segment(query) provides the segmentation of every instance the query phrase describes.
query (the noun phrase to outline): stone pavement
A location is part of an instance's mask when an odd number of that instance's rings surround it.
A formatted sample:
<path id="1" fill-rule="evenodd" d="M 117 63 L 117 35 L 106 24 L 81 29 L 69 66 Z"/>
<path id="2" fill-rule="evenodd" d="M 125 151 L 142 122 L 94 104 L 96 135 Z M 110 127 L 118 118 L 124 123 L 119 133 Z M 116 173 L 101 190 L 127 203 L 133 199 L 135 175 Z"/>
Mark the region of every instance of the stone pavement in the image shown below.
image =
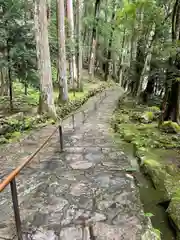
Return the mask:
<path id="1" fill-rule="evenodd" d="M 64 141 L 64 152 L 60 153 L 59 149 L 58 134 L 56 134 L 46 148 L 36 158 L 30 166 L 25 169 L 17 179 L 22 225 L 24 235 L 22 239 L 29 240 L 141 240 L 156 239 L 149 229 L 149 219 L 144 216 L 137 189 L 132 176 L 126 173 L 125 169 L 131 166 L 129 160 L 121 150 L 116 146 L 110 133 L 108 121 L 111 116 L 116 105 L 117 101 L 122 93 L 121 89 L 112 89 L 107 91 L 107 96 L 97 107 L 97 111 L 94 111 L 94 103 L 98 101 L 98 97 L 91 98 L 82 108 L 87 112 L 87 118 L 83 125 L 82 121 L 83 117 L 81 113 L 75 114 L 75 129 L 72 131 L 72 125 L 71 118 L 66 120 L 63 125 Z M 0 195 L 0 239 L 16 239 L 16 232 L 14 226 L 14 220 L 11 206 L 12 206 L 9 188 L 6 188 Z M 54 127 L 50 126 L 38 132 L 34 133 L 33 137 L 26 138 L 20 152 L 22 156 L 30 154 L 35 146 L 51 133 Z M 14 148 L 8 154 L 12 157 L 4 159 L 8 151 L 2 152 L 3 166 L 1 172 L 6 173 L 8 166 L 16 166 L 22 160 L 19 156 L 15 161 L 12 155 Z"/>

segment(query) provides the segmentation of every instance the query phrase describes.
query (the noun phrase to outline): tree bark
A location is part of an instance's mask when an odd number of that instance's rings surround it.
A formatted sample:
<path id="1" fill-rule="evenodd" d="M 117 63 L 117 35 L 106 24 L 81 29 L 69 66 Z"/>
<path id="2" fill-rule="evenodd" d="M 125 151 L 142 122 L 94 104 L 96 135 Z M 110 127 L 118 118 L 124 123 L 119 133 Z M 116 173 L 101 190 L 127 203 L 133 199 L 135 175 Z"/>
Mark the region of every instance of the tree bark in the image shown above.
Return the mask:
<path id="1" fill-rule="evenodd" d="M 70 67 L 70 71 L 72 71 L 72 75 L 73 77 L 72 81 L 74 88 L 77 83 L 77 70 L 76 63 L 75 52 L 75 48 L 74 31 L 74 23 L 73 6 L 73 1 L 71 0 L 67 0 L 67 17 L 69 25 L 69 30 L 70 46 L 70 62 L 71 60 Z"/>
<path id="2" fill-rule="evenodd" d="M 56 1 L 57 5 L 57 23 L 58 42 L 58 62 L 59 80 L 59 101 L 67 101 L 68 99 L 68 86 L 67 82 L 66 63 L 66 58 L 65 39 L 65 29 L 64 25 L 65 17 L 64 19 L 65 14 L 64 7 L 64 0 L 58 0 Z"/>
<path id="3" fill-rule="evenodd" d="M 0 83 L 1 81 L 0 90 L 0 96 L 7 96 L 8 94 L 8 87 L 7 76 L 7 72 L 6 74 L 7 70 L 6 68 L 2 68 L 0 72 L 0 81 L 1 79 Z"/>
<path id="4" fill-rule="evenodd" d="M 37 54 L 38 67 L 40 80 L 40 94 L 39 109 L 39 113 L 48 112 L 49 116 L 55 119 L 57 119 L 56 109 L 55 108 L 53 95 L 53 91 L 52 76 L 51 69 L 50 52 L 49 47 L 48 32 L 48 28 L 47 11 L 46 0 L 36 0 L 35 3 L 35 12 L 34 16 L 35 26 L 36 44 Z"/>
<path id="5" fill-rule="evenodd" d="M 115 4 L 115 0 L 113 2 L 113 10 L 111 20 L 111 29 L 109 42 L 108 47 L 107 58 L 105 66 L 105 75 L 104 80 L 106 81 L 108 80 L 109 72 L 109 68 L 111 57 L 112 50 L 111 47 L 112 49 L 113 36 L 115 28 L 114 22 L 115 18 L 116 8 Z"/>
<path id="6" fill-rule="evenodd" d="M 179 72 L 180 70 L 180 61 L 179 50 L 177 46 L 177 51 L 174 62 L 172 58 L 169 59 L 171 70 L 167 69 L 166 89 L 165 96 L 163 104 L 164 108 L 162 120 L 171 120 L 176 122 L 180 125 L 180 84 L 179 80 L 180 76 Z M 174 41 L 180 40 L 180 1 L 176 0 L 175 4 L 174 4 L 172 20 L 172 42 L 176 42 Z M 171 85 L 168 85 L 170 81 Z"/>
<path id="7" fill-rule="evenodd" d="M 153 22 L 152 28 L 149 35 L 148 42 L 146 48 L 146 53 L 145 57 L 144 64 L 141 74 L 140 79 L 140 81 L 137 92 L 137 96 L 139 96 L 141 92 L 142 88 L 145 78 L 145 77 L 148 73 L 148 67 L 151 60 L 153 48 L 153 43 L 155 32 L 155 25 Z"/>
<path id="8" fill-rule="evenodd" d="M 122 86 L 122 79 L 123 75 L 122 77 L 123 73 L 123 62 L 124 54 L 123 54 L 125 43 L 125 38 L 126 30 L 124 27 L 123 36 L 121 48 L 121 51 L 119 59 L 119 65 L 118 74 L 118 78 L 120 86 Z"/>
<path id="9" fill-rule="evenodd" d="M 12 78 L 11 69 L 11 65 L 10 50 L 9 42 L 7 39 L 7 53 L 8 69 L 8 75 L 9 91 L 9 99 L 10 107 L 10 111 L 13 111 L 13 87 Z"/>
<path id="10" fill-rule="evenodd" d="M 81 91 L 82 91 L 82 81 L 81 83 L 82 73 L 82 43 L 81 28 L 81 24 L 82 10 L 83 4 L 81 0 L 76 0 L 77 4 L 77 72 L 78 72 L 77 76 L 77 80 L 78 90 Z"/>
<path id="11" fill-rule="evenodd" d="M 90 52 L 89 67 L 89 74 L 91 78 L 94 76 L 94 67 L 95 59 L 96 43 L 96 39 L 97 27 L 99 19 L 100 2 L 100 0 L 96 0 L 95 4 L 94 19 L 93 29 L 92 33 L 91 48 Z"/>

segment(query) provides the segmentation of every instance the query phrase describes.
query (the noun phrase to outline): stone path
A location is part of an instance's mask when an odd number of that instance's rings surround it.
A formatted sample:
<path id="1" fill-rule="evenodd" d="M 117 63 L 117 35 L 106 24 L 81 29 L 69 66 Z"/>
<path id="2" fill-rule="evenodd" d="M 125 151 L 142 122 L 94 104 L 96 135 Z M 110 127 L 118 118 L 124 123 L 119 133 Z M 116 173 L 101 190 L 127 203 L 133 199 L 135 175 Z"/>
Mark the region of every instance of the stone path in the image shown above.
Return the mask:
<path id="1" fill-rule="evenodd" d="M 82 122 L 82 114 L 78 113 L 75 117 L 76 126 L 73 132 L 71 119 L 67 119 L 64 124 L 64 139 L 65 145 L 63 154 L 59 150 L 58 135 L 54 135 L 51 142 L 29 167 L 26 168 L 18 178 L 18 190 L 22 223 L 22 227 L 24 234 L 23 238 L 27 240 L 139 240 L 156 239 L 153 235 L 149 235 L 149 219 L 145 217 L 140 202 L 138 193 L 132 176 L 126 173 L 125 169 L 131 166 L 129 160 L 121 150 L 116 146 L 110 133 L 108 121 L 112 114 L 117 101 L 121 94 L 121 89 L 107 90 L 107 97 L 101 102 L 96 111 L 93 110 L 98 97 L 91 98 L 83 107 L 87 112 L 88 116 L 84 124 Z M 14 226 L 14 222 L 11 205 L 12 205 L 9 190 L 7 187 L 0 195 L 0 239 L 16 239 Z M 37 137 L 25 139 L 26 143 L 22 149 L 23 156 L 31 152 L 37 139 Z M 40 139 L 49 134 L 53 130 L 53 126 L 44 129 L 35 134 L 41 134 Z M 12 161 L 12 157 L 6 162 L 6 168 L 10 163 L 17 165 L 21 160 Z M 7 172 L 4 166 L 3 172 Z M 6 156 L 2 154 L 2 159 Z"/>

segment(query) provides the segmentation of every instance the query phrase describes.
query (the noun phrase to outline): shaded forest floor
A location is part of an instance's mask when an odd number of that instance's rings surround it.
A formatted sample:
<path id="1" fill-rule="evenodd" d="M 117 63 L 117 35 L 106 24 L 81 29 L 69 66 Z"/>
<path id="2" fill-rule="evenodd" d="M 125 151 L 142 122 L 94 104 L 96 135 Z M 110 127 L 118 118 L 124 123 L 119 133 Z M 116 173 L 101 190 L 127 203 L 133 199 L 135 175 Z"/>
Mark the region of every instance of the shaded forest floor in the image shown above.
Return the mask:
<path id="1" fill-rule="evenodd" d="M 150 177 L 155 188 L 159 190 L 160 194 L 158 201 L 161 203 L 168 203 L 167 211 L 174 226 L 179 234 L 180 228 L 180 134 L 179 127 L 175 124 L 171 122 L 165 122 L 160 129 L 158 126 L 158 117 L 160 113 L 160 109 L 156 106 L 136 105 L 135 100 L 126 96 L 123 100 L 120 100 L 119 105 L 112 119 L 112 126 L 116 133 L 115 137 L 122 139 L 133 147 L 134 154 L 139 160 L 140 166 L 144 173 Z"/>
<path id="2" fill-rule="evenodd" d="M 37 113 L 39 97 L 39 91 L 31 86 L 28 87 L 28 93 L 26 96 L 24 93 L 24 85 L 18 82 L 14 82 L 13 102 L 13 113 L 9 107 L 9 97 L 6 96 L 0 97 L 0 144 L 8 143 L 19 139 L 23 133 L 35 128 L 39 128 L 47 125 L 48 124 L 52 124 L 55 122 L 49 118 L 46 114 L 42 115 L 38 115 Z M 89 81 L 89 77 L 86 71 L 84 71 L 83 78 L 83 92 L 69 92 L 69 101 L 65 103 L 58 104 L 58 91 L 56 88 L 54 91 L 54 96 L 57 112 L 59 118 L 64 118 L 66 115 L 80 107 L 83 104 L 91 97 L 109 87 L 114 83 L 110 82 L 102 82 L 99 78 L 95 78 L 91 81 Z"/>

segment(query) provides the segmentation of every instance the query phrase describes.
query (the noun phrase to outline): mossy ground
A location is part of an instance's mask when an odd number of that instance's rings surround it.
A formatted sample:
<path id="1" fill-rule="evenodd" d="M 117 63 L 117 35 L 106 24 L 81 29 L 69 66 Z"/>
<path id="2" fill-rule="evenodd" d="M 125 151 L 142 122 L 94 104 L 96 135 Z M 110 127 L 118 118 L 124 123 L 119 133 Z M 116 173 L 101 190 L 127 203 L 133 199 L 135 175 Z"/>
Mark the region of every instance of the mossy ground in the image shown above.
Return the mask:
<path id="1" fill-rule="evenodd" d="M 9 101 L 8 97 L 0 97 L 0 144 L 4 144 L 10 142 L 15 141 L 20 138 L 23 132 L 26 132 L 35 128 L 39 128 L 44 126 L 48 124 L 54 124 L 54 121 L 46 115 L 37 115 L 37 110 L 39 98 L 39 94 L 38 90 L 37 90 L 32 87 L 28 87 L 28 95 L 25 96 L 23 86 L 20 82 L 15 82 L 13 88 L 14 92 L 13 93 L 13 101 L 14 111 L 12 112 L 9 111 Z M 94 81 L 88 81 L 86 80 L 83 84 L 83 92 L 75 92 L 75 95 L 71 90 L 69 93 L 69 101 L 65 103 L 57 104 L 56 105 L 58 117 L 62 119 L 63 118 L 73 111 L 77 109 L 86 102 L 89 98 L 102 91 L 106 88 L 111 86 L 114 83 L 110 82 L 103 82 L 97 79 Z M 54 96 L 56 100 L 58 97 L 58 92 L 54 91 Z"/>
<path id="2" fill-rule="evenodd" d="M 179 155 L 180 143 L 179 126 L 175 126 L 171 122 L 165 125 L 169 127 L 163 127 L 159 129 L 157 120 L 159 115 L 159 108 L 155 106 L 151 107 L 143 105 L 137 105 L 133 99 L 129 98 L 125 98 L 124 100 L 119 102 L 119 105 L 112 119 L 112 126 L 119 137 L 134 146 L 134 152 L 140 161 L 140 165 L 151 178 L 156 189 L 158 189 L 161 193 L 162 201 L 170 201 L 168 212 L 176 227 L 180 232 L 180 161 L 180 153 Z"/>

